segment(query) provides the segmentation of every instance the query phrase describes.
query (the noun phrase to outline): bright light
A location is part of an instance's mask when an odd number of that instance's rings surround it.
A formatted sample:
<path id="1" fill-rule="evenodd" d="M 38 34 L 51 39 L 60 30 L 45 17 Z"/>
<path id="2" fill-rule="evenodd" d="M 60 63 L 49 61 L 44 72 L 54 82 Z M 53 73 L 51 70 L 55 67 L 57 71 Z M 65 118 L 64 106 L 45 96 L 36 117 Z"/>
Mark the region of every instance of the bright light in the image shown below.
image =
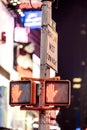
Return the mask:
<path id="1" fill-rule="evenodd" d="M 21 16 L 22 17 L 24 17 L 24 14 L 21 10 L 19 13 Z"/>
<path id="2" fill-rule="evenodd" d="M 39 78 L 40 76 L 40 59 L 37 55 L 33 54 L 33 77 Z"/>
<path id="3" fill-rule="evenodd" d="M 54 126 L 50 125 L 50 130 L 57 129 L 55 130 L 59 130 L 61 129 L 57 126 L 56 126 L 52 125 Z M 33 128 L 38 128 L 38 124 L 36 123 L 34 123 L 33 126 Z"/>
<path id="4" fill-rule="evenodd" d="M 14 0 L 14 2 L 17 2 L 19 0 Z"/>
<path id="5" fill-rule="evenodd" d="M 23 48 L 23 45 L 21 44 L 17 47 L 22 48 Z"/>
<path id="6" fill-rule="evenodd" d="M 54 71 L 51 67 L 50 69 L 50 77 L 55 77 L 55 69 Z"/>
<path id="7" fill-rule="evenodd" d="M 73 82 L 82 82 L 82 78 L 80 77 L 76 78 L 73 78 Z"/>
<path id="8" fill-rule="evenodd" d="M 21 12 L 21 9 L 18 9 L 17 12 Z"/>
<path id="9" fill-rule="evenodd" d="M 81 84 L 73 84 L 73 88 L 76 89 L 80 89 L 81 88 Z"/>
<path id="10" fill-rule="evenodd" d="M 14 40 L 15 42 L 28 43 L 28 33 L 31 31 L 29 29 L 22 27 L 15 27 L 14 34 Z"/>
<path id="11" fill-rule="evenodd" d="M 16 6 L 18 4 L 14 2 L 13 5 Z"/>
<path id="12" fill-rule="evenodd" d="M 76 128 L 76 130 L 82 130 L 80 128 Z"/>

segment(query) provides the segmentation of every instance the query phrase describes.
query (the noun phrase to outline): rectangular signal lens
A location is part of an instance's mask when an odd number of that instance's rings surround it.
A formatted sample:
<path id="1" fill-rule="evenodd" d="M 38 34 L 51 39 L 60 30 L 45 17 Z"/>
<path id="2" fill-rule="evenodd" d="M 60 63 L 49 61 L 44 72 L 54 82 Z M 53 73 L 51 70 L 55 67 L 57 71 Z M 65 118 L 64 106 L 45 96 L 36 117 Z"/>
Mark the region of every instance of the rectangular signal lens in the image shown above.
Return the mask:
<path id="1" fill-rule="evenodd" d="M 31 81 L 11 81 L 10 84 L 10 98 L 9 96 L 10 100 L 9 98 L 9 104 L 15 106 L 13 105 L 17 106 L 15 105 L 19 106 L 17 105 L 30 104 L 31 102 Z"/>
<path id="2" fill-rule="evenodd" d="M 58 81 L 52 80 L 54 81 L 48 80 L 50 81 L 45 81 L 45 104 L 48 105 L 63 106 L 71 105 L 70 104 L 70 99 L 71 89 L 70 82 L 67 80 L 56 80 Z"/>

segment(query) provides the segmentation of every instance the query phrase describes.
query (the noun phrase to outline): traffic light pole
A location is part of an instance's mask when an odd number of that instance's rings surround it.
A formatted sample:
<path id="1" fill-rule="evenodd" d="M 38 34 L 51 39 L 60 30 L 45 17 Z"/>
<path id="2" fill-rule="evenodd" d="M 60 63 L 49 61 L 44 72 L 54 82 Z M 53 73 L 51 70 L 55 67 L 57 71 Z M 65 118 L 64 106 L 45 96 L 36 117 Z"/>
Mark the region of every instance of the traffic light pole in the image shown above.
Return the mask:
<path id="1" fill-rule="evenodd" d="M 42 23 L 41 34 L 41 38 L 40 53 L 40 78 L 49 78 L 50 76 L 50 69 L 47 65 L 46 62 L 46 58 L 47 42 L 47 28 L 48 24 L 51 25 L 52 20 L 51 17 L 52 8 L 51 10 L 52 5 L 52 1 L 43 1 L 42 6 Z M 49 126 L 50 120 L 50 116 L 49 111 L 41 110 L 39 112 L 39 130 L 50 130 L 50 124 Z M 39 103 L 40 108 L 42 106 L 44 106 L 45 89 L 43 83 L 40 88 Z"/>

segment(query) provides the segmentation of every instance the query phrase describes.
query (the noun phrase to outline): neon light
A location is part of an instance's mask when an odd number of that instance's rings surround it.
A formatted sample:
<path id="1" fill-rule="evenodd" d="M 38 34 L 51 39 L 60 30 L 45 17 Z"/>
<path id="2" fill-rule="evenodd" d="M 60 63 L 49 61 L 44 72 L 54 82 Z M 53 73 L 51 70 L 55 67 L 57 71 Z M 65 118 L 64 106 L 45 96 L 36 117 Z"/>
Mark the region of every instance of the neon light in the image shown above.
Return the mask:
<path id="1" fill-rule="evenodd" d="M 20 86 L 17 84 L 13 86 L 12 89 L 12 94 L 11 92 L 12 96 L 11 94 L 13 102 L 18 102 L 19 99 L 21 95 L 22 91 L 20 90 L 19 89 Z"/>
<path id="2" fill-rule="evenodd" d="M 53 102 L 54 101 L 54 97 L 58 94 L 58 90 L 55 90 L 55 84 L 51 84 L 53 83 L 47 85 L 46 98 L 47 102 Z"/>
<path id="3" fill-rule="evenodd" d="M 19 5 L 19 9 L 31 9 L 32 7 L 29 3 L 24 3 L 26 4 L 23 3 Z M 33 3 L 33 7 L 33 8 L 38 9 L 36 8 L 41 8 L 42 3 L 40 2 L 41 3 L 37 2 L 39 3 Z"/>

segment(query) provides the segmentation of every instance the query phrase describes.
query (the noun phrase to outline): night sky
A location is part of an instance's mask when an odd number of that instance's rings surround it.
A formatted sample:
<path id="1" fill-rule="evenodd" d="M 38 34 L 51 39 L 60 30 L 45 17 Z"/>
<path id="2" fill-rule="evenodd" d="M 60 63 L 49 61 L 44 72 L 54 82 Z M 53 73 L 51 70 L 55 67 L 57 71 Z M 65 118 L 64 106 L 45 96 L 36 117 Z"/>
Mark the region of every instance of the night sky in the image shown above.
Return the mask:
<path id="1" fill-rule="evenodd" d="M 85 0 L 59 0 L 58 3 L 58 7 L 55 6 L 57 5 L 56 0 L 53 4 L 52 12 L 53 12 L 52 16 L 55 21 L 57 25 L 58 39 L 58 58 L 59 56 L 58 62 L 59 66 L 57 75 L 59 75 L 64 78 L 66 79 L 66 78 L 70 79 L 74 77 L 77 77 L 82 76 L 82 67 L 83 69 L 82 63 L 85 63 L 86 65 L 87 59 L 87 50 L 86 52 L 87 44 L 87 24 L 86 26 L 87 20 L 87 1 Z"/>
<path id="2" fill-rule="evenodd" d="M 86 82 L 87 76 L 87 0 L 59 0 L 58 3 L 58 8 L 54 5 L 56 5 L 56 1 L 53 3 L 52 16 L 57 25 L 58 39 L 58 62 L 59 68 L 58 66 L 58 71 L 57 75 L 61 75 L 61 79 L 69 79 L 71 82 L 74 77 L 80 77 L 84 78 L 82 84 L 81 88 L 84 88 L 84 90 L 82 90 L 72 89 L 71 94 L 71 104 L 69 108 L 61 108 L 60 114 L 57 119 L 58 123 L 59 121 L 60 126 L 64 128 L 63 130 L 75 130 L 76 127 L 80 127 L 80 114 L 84 113 L 85 112 L 86 113 L 85 116 L 81 116 L 81 120 L 84 120 L 83 123 L 84 121 L 83 125 L 87 125 L 85 117 L 86 115 L 87 117 L 87 105 L 85 105 L 87 101 L 87 97 L 86 95 L 85 97 L 84 94 L 85 91 L 87 96 L 87 93 L 87 80 Z M 81 108 L 79 108 L 80 104 L 82 108 L 82 111 L 78 110 Z M 85 86 L 83 85 L 84 83 L 85 85 Z"/>

